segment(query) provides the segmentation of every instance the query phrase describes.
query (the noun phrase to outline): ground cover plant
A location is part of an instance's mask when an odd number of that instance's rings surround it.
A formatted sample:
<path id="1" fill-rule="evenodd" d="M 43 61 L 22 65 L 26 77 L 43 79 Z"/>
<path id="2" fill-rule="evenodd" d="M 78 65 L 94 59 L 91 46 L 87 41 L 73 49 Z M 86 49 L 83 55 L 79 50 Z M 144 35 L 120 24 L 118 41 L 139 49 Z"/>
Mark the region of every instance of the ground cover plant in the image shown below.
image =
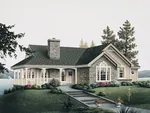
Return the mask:
<path id="1" fill-rule="evenodd" d="M 123 101 L 123 104 L 127 105 L 141 108 L 150 109 L 150 88 L 146 88 L 135 86 L 121 86 L 119 87 L 101 87 L 93 89 L 97 92 L 94 93 L 99 94 L 101 92 L 105 92 L 105 97 L 110 99 L 116 101 L 119 96 Z M 128 98 L 127 94 L 129 90 L 130 87 L 131 96 L 131 100 L 132 101 L 128 102 Z"/>

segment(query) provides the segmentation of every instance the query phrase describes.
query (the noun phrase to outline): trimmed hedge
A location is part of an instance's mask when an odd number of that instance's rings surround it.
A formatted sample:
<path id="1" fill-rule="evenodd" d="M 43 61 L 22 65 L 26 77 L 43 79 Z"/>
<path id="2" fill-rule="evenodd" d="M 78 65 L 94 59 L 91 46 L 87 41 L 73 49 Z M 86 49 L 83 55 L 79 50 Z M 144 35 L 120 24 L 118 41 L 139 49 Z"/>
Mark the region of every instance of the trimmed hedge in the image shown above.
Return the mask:
<path id="1" fill-rule="evenodd" d="M 89 84 L 83 83 L 85 84 L 76 84 L 72 85 L 72 88 L 86 91 L 93 93 L 95 93 L 95 89 L 94 91 L 91 86 Z"/>

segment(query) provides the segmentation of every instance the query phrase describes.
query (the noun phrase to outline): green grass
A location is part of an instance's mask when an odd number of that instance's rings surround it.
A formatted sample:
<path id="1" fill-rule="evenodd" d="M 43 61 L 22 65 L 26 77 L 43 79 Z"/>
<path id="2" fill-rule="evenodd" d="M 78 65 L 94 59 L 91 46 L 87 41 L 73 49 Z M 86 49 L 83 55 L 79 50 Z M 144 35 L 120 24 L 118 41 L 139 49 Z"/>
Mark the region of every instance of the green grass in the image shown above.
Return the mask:
<path id="1" fill-rule="evenodd" d="M 123 104 L 125 104 L 137 107 L 148 109 L 150 109 L 150 88 L 144 88 L 133 86 L 123 86 L 119 87 L 111 87 L 95 88 L 96 93 L 95 91 L 96 95 L 97 94 L 101 91 L 106 93 L 107 96 L 105 97 L 110 99 L 116 101 L 118 97 L 121 97 L 124 102 Z M 128 103 L 128 99 L 127 94 L 129 87 L 131 90 L 131 101 L 132 102 Z"/>
<path id="2" fill-rule="evenodd" d="M 0 113 L 54 113 L 51 111 L 55 111 L 55 113 L 59 113 L 65 111 L 63 107 L 63 100 L 67 99 L 66 95 L 62 94 L 52 94 L 47 90 L 25 90 L 23 91 L 16 91 L 16 92 L 1 96 L 0 97 Z M 82 104 L 78 103 L 73 104 L 77 107 L 78 106 L 82 106 L 80 105 Z"/>

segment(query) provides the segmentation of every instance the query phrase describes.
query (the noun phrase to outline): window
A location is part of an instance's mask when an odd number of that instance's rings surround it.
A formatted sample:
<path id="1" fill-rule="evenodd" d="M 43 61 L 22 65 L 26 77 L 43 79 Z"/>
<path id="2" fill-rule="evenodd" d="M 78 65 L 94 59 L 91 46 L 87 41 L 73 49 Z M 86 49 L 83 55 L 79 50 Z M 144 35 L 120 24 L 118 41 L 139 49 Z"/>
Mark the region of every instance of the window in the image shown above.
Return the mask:
<path id="1" fill-rule="evenodd" d="M 32 78 L 34 78 L 34 72 L 32 72 Z"/>
<path id="2" fill-rule="evenodd" d="M 124 78 L 124 67 L 120 67 L 119 70 L 119 78 Z"/>
<path id="3" fill-rule="evenodd" d="M 101 62 L 99 66 L 96 66 L 96 82 L 105 81 L 110 81 L 111 79 L 111 67 L 106 64 L 108 63 L 103 62 L 102 63 Z"/>
<path id="4" fill-rule="evenodd" d="M 72 76 L 72 71 L 69 71 L 68 74 L 70 76 Z"/>
<path id="5" fill-rule="evenodd" d="M 62 77 L 62 81 L 66 81 L 66 75 L 62 75 L 61 79 Z"/>

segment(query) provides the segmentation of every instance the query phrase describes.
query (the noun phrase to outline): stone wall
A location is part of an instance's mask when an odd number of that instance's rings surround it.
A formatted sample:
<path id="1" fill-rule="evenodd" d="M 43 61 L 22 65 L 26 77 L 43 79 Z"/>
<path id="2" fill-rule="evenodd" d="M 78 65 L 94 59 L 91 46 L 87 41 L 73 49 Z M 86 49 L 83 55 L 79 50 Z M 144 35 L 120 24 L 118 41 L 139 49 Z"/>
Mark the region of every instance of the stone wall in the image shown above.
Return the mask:
<path id="1" fill-rule="evenodd" d="M 50 59 L 52 59 L 59 60 L 60 58 L 60 40 L 53 39 L 49 39 L 48 42 L 48 55 Z"/>
<path id="2" fill-rule="evenodd" d="M 89 68 L 78 68 L 77 71 L 77 81 L 78 85 L 80 83 L 89 83 Z"/>
<path id="3" fill-rule="evenodd" d="M 48 71 L 48 76 L 49 74 L 50 78 L 60 78 L 60 73 L 58 69 L 48 69 L 50 70 L 46 70 Z"/>
<path id="4" fill-rule="evenodd" d="M 117 80 L 117 67 L 116 67 L 107 59 L 103 56 L 104 57 L 102 57 L 92 64 L 92 65 L 89 70 L 89 77 L 90 81 L 89 79 L 90 84 L 93 83 L 97 82 L 96 81 L 96 66 L 99 66 L 100 63 L 104 61 L 105 62 L 106 62 L 108 66 L 111 66 L 111 80 Z"/>

